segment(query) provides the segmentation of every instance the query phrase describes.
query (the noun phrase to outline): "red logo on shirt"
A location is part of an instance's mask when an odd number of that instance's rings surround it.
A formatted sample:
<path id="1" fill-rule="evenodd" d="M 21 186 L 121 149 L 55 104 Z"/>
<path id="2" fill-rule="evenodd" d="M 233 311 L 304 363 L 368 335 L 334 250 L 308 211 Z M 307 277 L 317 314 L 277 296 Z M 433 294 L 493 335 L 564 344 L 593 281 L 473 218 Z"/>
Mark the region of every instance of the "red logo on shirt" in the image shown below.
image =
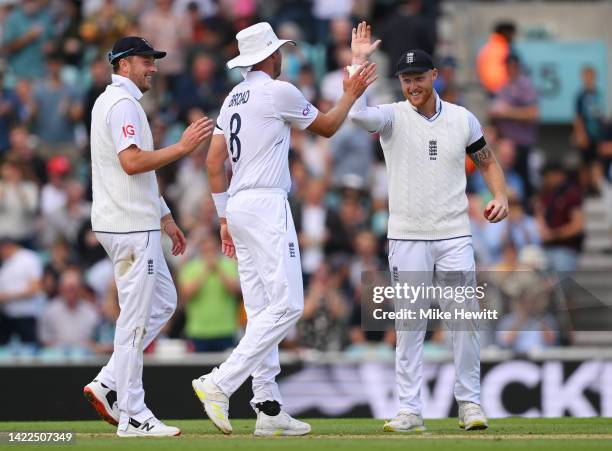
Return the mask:
<path id="1" fill-rule="evenodd" d="M 127 125 L 122 127 L 122 132 L 125 138 L 126 137 L 131 136 L 135 136 L 135 130 L 133 125 Z"/>

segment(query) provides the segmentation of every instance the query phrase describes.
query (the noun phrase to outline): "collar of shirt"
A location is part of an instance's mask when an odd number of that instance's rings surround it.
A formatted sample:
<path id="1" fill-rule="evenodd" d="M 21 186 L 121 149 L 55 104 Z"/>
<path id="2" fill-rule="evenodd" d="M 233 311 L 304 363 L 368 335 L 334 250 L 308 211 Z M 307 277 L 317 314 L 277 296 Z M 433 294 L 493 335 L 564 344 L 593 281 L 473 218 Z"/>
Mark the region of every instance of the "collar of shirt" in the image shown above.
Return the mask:
<path id="1" fill-rule="evenodd" d="M 126 77 L 121 76 L 116 74 L 112 74 L 112 85 L 122 87 L 131 95 L 138 101 L 143 95 L 143 94 L 133 81 Z"/>
<path id="2" fill-rule="evenodd" d="M 419 114 L 429 121 L 431 122 L 438 118 L 440 114 L 442 107 L 442 102 L 439 96 L 435 90 L 433 90 L 436 100 L 436 111 L 434 115 L 430 118 L 427 117 L 419 112 L 418 111 L 416 107 L 415 107 L 408 101 L 412 109 Z"/>
<path id="3" fill-rule="evenodd" d="M 262 71 L 255 71 L 251 70 L 247 75 L 245 79 L 245 81 L 257 81 L 268 80 L 272 78 L 266 73 Z"/>

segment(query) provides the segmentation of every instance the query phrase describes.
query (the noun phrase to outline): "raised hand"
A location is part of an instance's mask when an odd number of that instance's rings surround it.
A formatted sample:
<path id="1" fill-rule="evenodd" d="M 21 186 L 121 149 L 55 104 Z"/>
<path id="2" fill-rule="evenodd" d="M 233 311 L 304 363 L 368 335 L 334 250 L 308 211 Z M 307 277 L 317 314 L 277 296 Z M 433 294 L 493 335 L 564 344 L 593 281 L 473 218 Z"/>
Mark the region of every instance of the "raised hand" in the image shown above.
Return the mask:
<path id="1" fill-rule="evenodd" d="M 212 136 L 214 125 L 212 121 L 205 116 L 190 124 L 183 133 L 180 140 L 180 144 L 184 147 L 185 153 L 190 153 L 194 150 L 205 140 Z"/>
<path id="2" fill-rule="evenodd" d="M 375 72 L 377 64 L 369 63 L 362 64 L 350 77 L 347 69 L 346 68 L 343 83 L 343 91 L 355 99 L 359 98 L 367 88 L 369 86 L 378 78 Z"/>
<path id="3" fill-rule="evenodd" d="M 363 21 L 358 24 L 357 28 L 352 29 L 351 49 L 353 58 L 353 64 L 361 64 L 365 63 L 370 55 L 378 48 L 381 43 L 381 40 L 377 40 L 373 43 L 371 43 L 371 26 L 364 21 Z"/>

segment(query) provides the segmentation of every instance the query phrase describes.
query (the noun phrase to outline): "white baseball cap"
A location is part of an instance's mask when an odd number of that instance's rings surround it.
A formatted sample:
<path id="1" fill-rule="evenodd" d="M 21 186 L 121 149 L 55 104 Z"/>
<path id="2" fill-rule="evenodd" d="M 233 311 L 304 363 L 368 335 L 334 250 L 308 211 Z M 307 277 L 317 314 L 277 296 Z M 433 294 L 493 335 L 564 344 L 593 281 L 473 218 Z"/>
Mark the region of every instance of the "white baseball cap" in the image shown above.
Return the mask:
<path id="1" fill-rule="evenodd" d="M 284 44 L 289 43 L 296 45 L 295 41 L 278 39 L 270 24 L 266 22 L 261 22 L 242 30 L 236 34 L 240 55 L 228 61 L 227 66 L 230 70 L 236 67 L 249 67 L 262 61 L 273 53 Z"/>

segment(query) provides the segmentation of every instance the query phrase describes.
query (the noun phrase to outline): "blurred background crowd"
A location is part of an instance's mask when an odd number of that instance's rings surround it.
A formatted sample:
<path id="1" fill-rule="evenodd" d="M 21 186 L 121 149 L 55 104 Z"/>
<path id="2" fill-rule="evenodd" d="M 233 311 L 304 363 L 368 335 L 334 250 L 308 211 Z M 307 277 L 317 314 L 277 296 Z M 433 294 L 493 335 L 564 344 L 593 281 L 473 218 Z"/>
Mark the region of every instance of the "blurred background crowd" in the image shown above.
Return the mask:
<path id="1" fill-rule="evenodd" d="M 592 66 L 581 67 L 582 88 L 575 96 L 575 117 L 571 142 L 566 142 L 573 160 L 542 150 L 539 135 L 539 95 L 514 47 L 519 25 L 505 19 L 496 23 L 472 60 L 462 60 L 439 44 L 438 23 L 442 1 L 306 0 L 0 0 L 0 354 L 9 355 L 17 349 L 62 356 L 110 353 L 118 307 L 112 266 L 90 228 L 91 193 L 88 136 L 93 102 L 109 82 L 111 69 L 105 57 L 117 37 L 140 34 L 169 55 L 159 62 L 154 88 L 141 99 L 150 121 L 156 149 L 176 142 L 187 124 L 203 115 L 215 117 L 227 92 L 240 80 L 240 73 L 226 71 L 225 62 L 237 54 L 235 32 L 260 20 L 271 22 L 280 38 L 298 40 L 298 47 L 285 47 L 282 78 L 295 84 L 313 104 L 325 112 L 340 98 L 344 66 L 350 63 L 351 28 L 358 20 L 367 19 L 383 46 L 374 58 L 379 65 L 379 80 L 367 93 L 370 105 L 402 100 L 393 69 L 398 56 L 408 48 L 421 48 L 435 55 L 440 72 L 435 88 L 442 99 L 468 107 L 465 88 L 456 75 L 459 66 L 475 71 L 486 106 L 479 116 L 486 139 L 507 176 L 511 217 L 499 224 L 488 224 L 482 213 L 490 195 L 477 170 L 466 160 L 470 217 L 478 268 L 496 272 L 497 304 L 507 315 L 497 332 L 484 339 L 484 344 L 524 352 L 541 347 L 572 344 L 571 321 L 559 316 L 557 285 L 548 272 L 577 270 L 585 229 L 584 199 L 606 196 L 612 158 L 612 127 L 605 121 L 606 99 L 596 88 L 597 72 Z M 368 332 L 361 329 L 360 284 L 362 271 L 386 270 L 387 189 L 385 164 L 377 137 L 346 123 L 331 140 L 293 130 L 290 165 L 293 181 L 290 199 L 300 242 L 305 288 L 305 315 L 283 346 L 295 350 L 359 352 L 365 348 L 392 352 L 394 332 Z M 203 148 L 158 173 L 160 188 L 189 241 L 186 254 L 178 258 L 168 257 L 179 295 L 179 306 L 163 336 L 182 340 L 191 352 L 223 351 L 236 343 L 245 324 L 236 262 L 220 256 L 217 216 L 208 189 Z M 444 346 L 447 339 L 442 331 L 431 332 L 430 344 Z M 521 268 L 531 275 L 515 276 Z"/>

